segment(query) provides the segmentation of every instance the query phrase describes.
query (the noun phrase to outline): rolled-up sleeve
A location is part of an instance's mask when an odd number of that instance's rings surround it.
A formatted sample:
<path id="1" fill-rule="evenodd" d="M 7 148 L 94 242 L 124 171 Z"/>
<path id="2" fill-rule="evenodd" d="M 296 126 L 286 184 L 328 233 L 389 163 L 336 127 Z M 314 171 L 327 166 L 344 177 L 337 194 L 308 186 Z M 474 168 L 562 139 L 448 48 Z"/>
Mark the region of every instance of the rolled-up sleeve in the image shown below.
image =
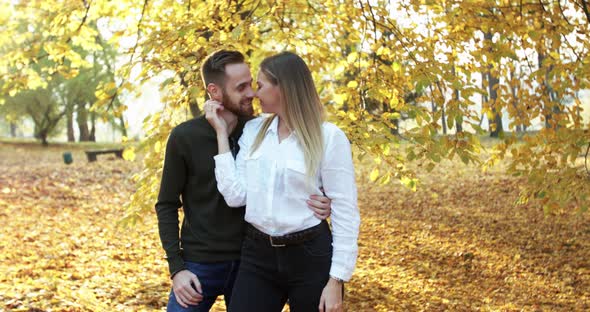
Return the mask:
<path id="1" fill-rule="evenodd" d="M 329 275 L 348 281 L 351 277 L 355 267 L 358 253 L 358 238 L 360 222 L 360 216 L 357 201 L 357 192 L 350 144 L 345 134 L 339 129 L 335 127 L 326 135 L 326 148 L 321 167 L 321 179 L 326 194 L 332 201 L 332 209 L 331 220 L 333 235 L 333 249 L 332 264 Z"/>

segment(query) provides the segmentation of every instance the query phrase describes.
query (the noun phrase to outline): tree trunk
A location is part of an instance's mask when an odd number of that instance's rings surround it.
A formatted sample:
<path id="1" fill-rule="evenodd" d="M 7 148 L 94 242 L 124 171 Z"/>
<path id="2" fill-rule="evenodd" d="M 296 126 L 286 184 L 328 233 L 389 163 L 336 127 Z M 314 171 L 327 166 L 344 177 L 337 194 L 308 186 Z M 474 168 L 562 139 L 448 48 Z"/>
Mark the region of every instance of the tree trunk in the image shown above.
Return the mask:
<path id="1" fill-rule="evenodd" d="M 11 137 L 15 138 L 16 136 L 16 132 L 17 126 L 15 122 L 10 122 L 10 129 Z"/>
<path id="2" fill-rule="evenodd" d="M 67 122 L 67 138 L 68 142 L 75 142 L 75 137 L 73 123 L 73 110 L 70 106 L 67 110 L 66 116 Z"/>
<path id="3" fill-rule="evenodd" d="M 543 49 L 545 48 L 543 47 L 537 50 L 537 57 L 539 70 L 543 69 L 543 62 L 546 56 L 545 55 Z M 550 128 L 550 120 L 552 116 L 551 115 L 550 111 L 547 106 L 549 105 L 545 103 L 544 108 L 545 126 L 546 128 Z M 546 74 L 542 85 L 543 87 L 543 93 L 547 95 L 547 97 L 546 101 L 551 101 L 550 98 L 551 95 L 549 90 L 548 89 L 547 74 Z M 542 44 L 544 45 L 544 41 Z"/>
<path id="4" fill-rule="evenodd" d="M 481 101 L 482 112 L 480 120 L 478 126 L 481 127 L 484 119 L 486 116 L 486 115 L 483 111 L 484 106 L 488 101 L 488 97 L 486 94 L 482 94 L 482 103 Z M 489 90 L 486 85 L 487 79 L 486 73 L 482 72 L 481 75 L 482 76 L 481 85 L 482 90 L 487 90 L 489 95 Z"/>
<path id="5" fill-rule="evenodd" d="M 126 126 L 125 121 L 123 116 L 122 114 L 119 118 L 120 127 L 121 133 L 123 137 L 127 137 L 128 135 Z"/>
<path id="6" fill-rule="evenodd" d="M 433 118 L 434 119 L 435 119 L 434 116 L 435 114 L 438 110 L 434 100 L 434 98 L 432 84 L 429 86 L 430 92 L 431 103 L 431 107 Z M 438 130 L 436 130 L 437 132 L 438 134 Z"/>
<path id="7" fill-rule="evenodd" d="M 546 128 L 557 128 L 558 126 L 552 122 L 553 117 L 561 112 L 558 103 L 558 96 L 557 92 L 553 88 L 549 76 L 550 72 L 554 69 L 554 65 L 550 65 L 549 67 L 544 70 L 543 88 L 544 86 L 543 92 L 546 96 L 546 100 L 544 108 L 545 116 L 545 124 Z M 549 48 L 544 39 L 539 43 L 541 46 L 537 48 L 538 64 L 540 71 L 543 67 L 543 63 L 546 57 L 545 50 Z M 542 28 L 545 27 L 543 23 Z"/>
<path id="8" fill-rule="evenodd" d="M 490 121 L 490 137 L 498 138 L 503 131 L 502 119 L 500 114 L 496 106 L 498 99 L 497 88 L 496 88 L 499 83 L 499 79 L 491 74 L 491 70 L 488 74 L 490 85 L 490 101 L 494 118 L 493 121 Z"/>
<path id="9" fill-rule="evenodd" d="M 446 119 L 445 108 L 444 103 L 441 107 L 441 111 L 442 115 L 441 119 L 442 123 L 443 133 L 445 136 L 447 133 L 447 128 Z"/>
<path id="10" fill-rule="evenodd" d="M 438 90 L 441 94 L 441 99 L 442 97 L 441 104 L 441 123 L 443 131 L 443 134 L 446 135 L 447 133 L 446 110 L 445 112 L 445 99 L 444 94 L 440 85 L 440 82 L 436 82 Z M 434 101 L 434 95 L 432 87 L 431 90 L 431 95 Z M 433 103 L 433 108 L 434 106 L 434 102 Z"/>
<path id="11" fill-rule="evenodd" d="M 512 95 L 512 105 L 514 108 L 516 112 L 516 132 L 523 132 L 523 126 L 525 126 L 520 123 L 522 117 L 521 110 L 518 105 L 518 85 L 517 87 L 516 83 L 518 80 L 513 72 L 514 71 L 509 71 L 510 86 Z"/>
<path id="12" fill-rule="evenodd" d="M 455 120 L 456 126 L 456 132 L 458 133 L 463 132 L 463 129 L 461 120 Z M 455 89 L 455 98 L 458 102 L 460 97 L 460 96 L 458 88 L 456 91 Z"/>
<path id="13" fill-rule="evenodd" d="M 462 123 L 460 120 L 455 120 L 456 128 L 456 132 L 458 133 L 463 132 Z M 457 89 L 454 89 L 454 96 L 458 106 L 460 102 L 460 91 L 457 87 Z M 454 77 L 457 77 L 455 66 L 452 67 L 452 72 Z"/>
<path id="14" fill-rule="evenodd" d="M 91 114 L 90 112 L 91 118 L 91 127 L 89 135 L 89 141 L 96 142 L 96 113 L 92 112 Z"/>
<path id="15" fill-rule="evenodd" d="M 42 142 L 42 146 L 47 147 L 49 145 L 47 139 L 47 133 L 44 131 L 39 134 L 39 138 L 40 138 Z"/>
<path id="16" fill-rule="evenodd" d="M 89 141 L 90 133 L 89 134 L 88 123 L 88 111 L 87 111 L 85 103 L 79 103 L 77 106 L 77 120 L 79 131 L 79 141 L 81 142 L 85 141 Z"/>
<path id="17" fill-rule="evenodd" d="M 190 99 L 189 102 L 189 107 L 192 117 L 197 117 L 201 115 L 202 114 L 201 110 L 198 105 L 197 101 Z M 124 126 L 124 123 L 123 124 Z"/>
<path id="18" fill-rule="evenodd" d="M 200 116 L 202 113 L 198 105 L 197 101 L 190 96 L 190 92 L 188 92 L 189 88 L 189 83 L 184 79 L 188 71 L 184 71 L 179 74 L 180 80 L 181 85 L 187 90 L 188 103 L 191 114 L 193 118 L 196 117 Z M 208 97 L 206 93 L 205 96 L 205 100 L 208 100 Z"/>
<path id="19" fill-rule="evenodd" d="M 493 120 L 490 120 L 489 124 L 490 128 L 490 137 L 498 138 L 503 131 L 503 127 L 502 123 L 501 112 L 497 107 L 498 97 L 497 91 L 497 87 L 499 83 L 499 78 L 492 74 L 493 65 L 489 64 L 488 69 L 487 76 L 489 84 L 488 88 L 489 88 L 490 99 L 490 104 L 493 116 Z M 493 33 L 487 31 L 484 35 L 484 40 L 489 44 L 490 48 L 489 47 L 490 52 L 493 52 L 492 43 Z"/>

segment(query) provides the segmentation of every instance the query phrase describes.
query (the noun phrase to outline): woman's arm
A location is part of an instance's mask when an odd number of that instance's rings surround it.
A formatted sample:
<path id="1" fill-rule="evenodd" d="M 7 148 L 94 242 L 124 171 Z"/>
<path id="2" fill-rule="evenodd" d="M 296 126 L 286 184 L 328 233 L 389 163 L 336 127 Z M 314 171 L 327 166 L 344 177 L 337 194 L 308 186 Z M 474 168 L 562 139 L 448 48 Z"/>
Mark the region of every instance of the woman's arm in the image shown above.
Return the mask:
<path id="1" fill-rule="evenodd" d="M 245 163 L 244 156 L 249 148 L 243 139 L 244 135 L 241 136 L 239 143 L 241 147 L 235 162 L 230 150 L 228 135 L 228 127 L 226 121 L 220 116 L 220 112 L 223 110 L 223 106 L 217 101 L 210 100 L 205 103 L 205 110 L 206 118 L 215 130 L 217 134 L 218 150 L 218 155 L 214 156 L 215 164 L 215 174 L 217 182 L 217 187 L 220 193 L 223 195 L 226 202 L 230 207 L 243 207 L 246 203 Z"/>
<path id="2" fill-rule="evenodd" d="M 342 281 L 347 281 L 351 278 L 356 262 L 358 251 L 357 241 L 360 223 L 360 216 L 357 204 L 357 192 L 350 144 L 344 133 L 334 125 L 328 124 L 326 128 L 326 147 L 320 171 L 322 183 L 327 196 L 332 199 L 332 213 L 331 220 L 333 240 L 333 254 L 329 280 L 322 292 L 320 299 L 319 311 L 323 312 L 332 311 L 342 311 Z"/>
<path id="3" fill-rule="evenodd" d="M 231 152 L 228 152 L 214 156 L 215 162 L 215 174 L 217 182 L 217 187 L 220 193 L 223 195 L 226 202 L 230 207 L 241 207 L 245 205 L 247 197 L 246 180 L 246 170 L 245 157 L 249 151 L 249 144 L 246 138 L 246 128 L 239 140 L 240 151 L 238 153 L 235 160 L 232 156 Z"/>
<path id="4" fill-rule="evenodd" d="M 230 152 L 228 136 L 228 127 L 227 123 L 220 114 L 224 109 L 223 105 L 219 102 L 214 100 L 207 100 L 204 106 L 205 116 L 207 120 L 215 130 L 217 135 L 218 149 L 218 153 L 221 154 L 228 152 Z"/>
<path id="5" fill-rule="evenodd" d="M 348 281 L 351 277 L 355 267 L 358 250 L 357 242 L 360 223 L 360 216 L 357 201 L 357 192 L 350 144 L 345 134 L 334 125 L 328 124 L 329 129 L 326 138 L 326 148 L 321 168 L 321 178 L 326 195 L 332 200 L 332 212 L 331 221 L 333 233 L 333 254 L 330 275 L 338 279 Z"/>

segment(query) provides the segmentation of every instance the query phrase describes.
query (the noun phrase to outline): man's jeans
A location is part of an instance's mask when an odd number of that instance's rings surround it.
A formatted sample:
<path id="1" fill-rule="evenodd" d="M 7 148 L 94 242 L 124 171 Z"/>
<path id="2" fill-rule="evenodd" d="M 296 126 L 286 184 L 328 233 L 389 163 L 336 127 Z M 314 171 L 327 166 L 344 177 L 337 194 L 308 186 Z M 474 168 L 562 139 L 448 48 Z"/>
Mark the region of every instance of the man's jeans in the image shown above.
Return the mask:
<path id="1" fill-rule="evenodd" d="M 167 308 L 168 312 L 184 311 L 189 312 L 208 312 L 211 308 L 219 295 L 224 295 L 226 307 L 228 306 L 231 299 L 232 291 L 239 265 L 239 261 L 227 261 L 223 262 L 205 263 L 184 262 L 188 270 L 197 275 L 202 287 L 204 299 L 197 306 L 191 305 L 187 308 L 183 308 L 177 301 L 173 291 L 171 291 Z"/>

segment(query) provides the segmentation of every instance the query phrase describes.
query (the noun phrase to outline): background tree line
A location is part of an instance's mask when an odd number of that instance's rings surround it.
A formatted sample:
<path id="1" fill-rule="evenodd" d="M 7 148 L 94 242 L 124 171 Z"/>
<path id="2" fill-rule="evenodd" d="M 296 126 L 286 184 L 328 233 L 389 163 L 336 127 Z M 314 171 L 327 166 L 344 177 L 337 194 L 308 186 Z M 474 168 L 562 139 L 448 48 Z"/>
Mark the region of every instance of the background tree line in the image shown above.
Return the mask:
<path id="1" fill-rule="evenodd" d="M 71 59 L 60 59 L 52 57 L 50 53 L 55 47 L 40 47 L 27 69 L 20 64 L 13 69 L 13 73 L 28 81 L 28 88 L 15 92 L 3 92 L 0 113 L 10 125 L 11 136 L 15 137 L 17 130 L 25 119 L 32 121 L 34 127 L 32 135 L 41 141 L 43 145 L 48 145 L 48 138 L 57 135 L 65 130 L 69 142 L 76 142 L 74 126 L 77 127 L 78 141 L 96 141 L 96 127 L 99 120 L 108 122 L 125 136 L 127 131 L 119 97 L 113 97 L 114 101 L 110 106 L 101 107 L 93 106 L 97 99 L 96 94 L 97 90 L 115 84 L 115 65 L 118 54 L 116 48 L 102 37 L 95 23 L 88 26 L 94 36 L 89 38 L 91 45 L 85 46 L 69 41 L 60 47 L 76 52 L 76 57 Z M 32 23 L 24 18 L 18 21 L 15 40 L 7 40 L 0 49 L 4 53 L 26 46 L 34 45 L 44 31 L 42 23 Z M 0 86 L 10 86 L 12 81 L 8 80 L 0 80 Z M 49 40 L 57 40 L 52 35 Z"/>

